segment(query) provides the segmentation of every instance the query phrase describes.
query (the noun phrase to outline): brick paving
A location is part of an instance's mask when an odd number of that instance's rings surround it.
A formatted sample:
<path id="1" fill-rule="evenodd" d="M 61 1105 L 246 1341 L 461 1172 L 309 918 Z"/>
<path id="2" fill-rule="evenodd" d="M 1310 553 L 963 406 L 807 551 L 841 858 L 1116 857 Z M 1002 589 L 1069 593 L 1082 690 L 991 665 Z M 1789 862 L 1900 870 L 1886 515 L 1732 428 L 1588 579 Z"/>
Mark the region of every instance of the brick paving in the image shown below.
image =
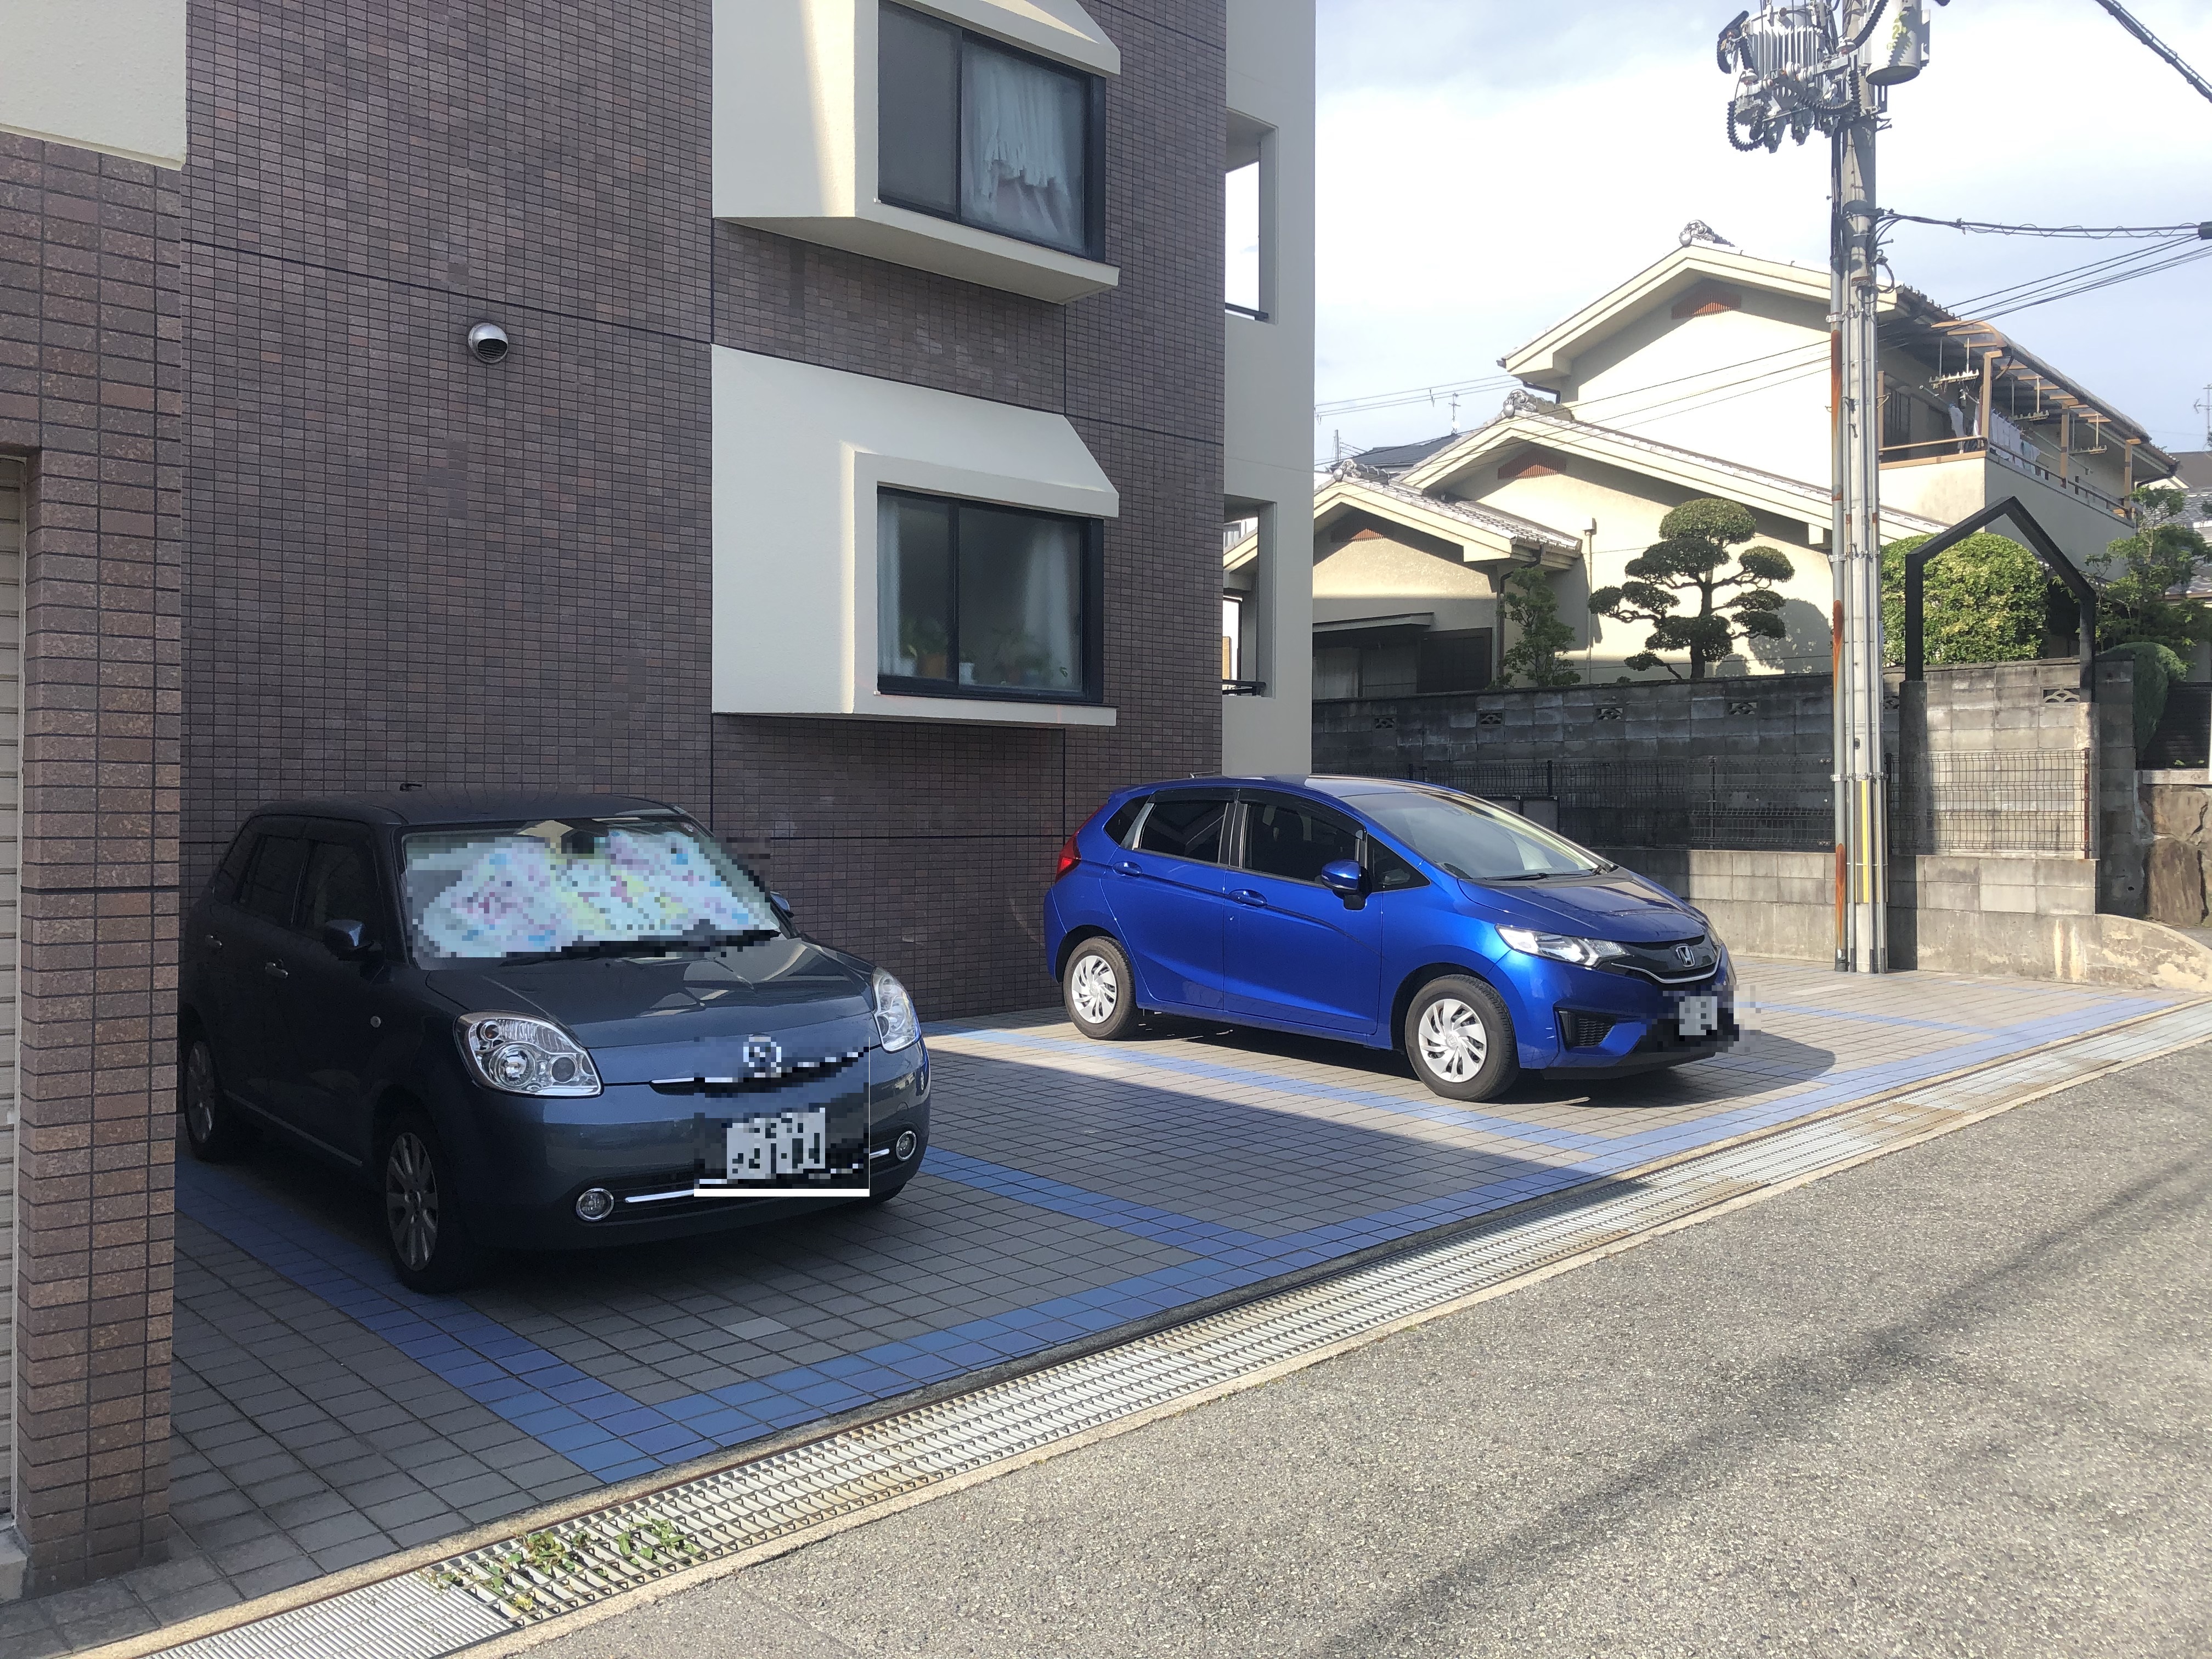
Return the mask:
<path id="1" fill-rule="evenodd" d="M 518 1258 L 467 1297 L 416 1297 L 393 1282 L 376 1247 L 374 1201 L 307 1163 L 270 1151 L 246 1165 L 180 1171 L 172 1560 L 0 1611 L 0 1648 L 30 1659 L 170 1622 L 645 1473 L 1521 1200 L 2173 1006 L 2178 998 L 1925 974 L 1860 981 L 1802 967 L 1753 963 L 1745 970 L 1744 1040 L 1732 1054 L 1673 1073 L 1575 1087 L 1527 1079 L 1503 1099 L 1466 1109 L 1431 1097 L 1395 1059 L 1327 1042 L 1182 1025 L 1113 1047 L 1085 1042 L 1054 1015 L 1018 1016 L 934 1030 L 936 1138 L 923 1173 L 897 1203 L 708 1240 L 560 1258 Z"/>

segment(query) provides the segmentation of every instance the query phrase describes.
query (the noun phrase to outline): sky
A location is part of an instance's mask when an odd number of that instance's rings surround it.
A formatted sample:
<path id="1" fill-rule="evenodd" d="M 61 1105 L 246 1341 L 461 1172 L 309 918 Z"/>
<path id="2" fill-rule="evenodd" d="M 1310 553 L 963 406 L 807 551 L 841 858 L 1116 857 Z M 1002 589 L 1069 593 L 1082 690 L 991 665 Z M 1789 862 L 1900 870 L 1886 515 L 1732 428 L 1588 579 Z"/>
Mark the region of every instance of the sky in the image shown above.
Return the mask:
<path id="1" fill-rule="evenodd" d="M 1319 0 L 1317 399 L 1322 403 L 1481 379 L 1501 380 L 1497 360 L 1666 253 L 1687 221 L 1702 220 L 1746 252 L 1826 268 L 1828 162 L 1825 140 L 1743 155 L 1728 147 L 1723 121 L 1730 82 L 1715 65 L 1714 37 L 1744 0 Z M 1933 216 L 2043 224 L 2162 225 L 2212 220 L 2212 106 L 2091 0 L 1956 0 L 1931 12 L 1930 64 L 1918 80 L 1893 89 L 1876 181 L 1882 206 Z M 2139 421 L 2166 449 L 2205 449 L 2212 380 L 2212 257 L 2175 270 L 2003 318 L 2011 337 Z M 2133 245 L 1981 235 L 1905 224 L 1887 243 L 1897 279 L 1947 304 L 2128 250 Z M 1480 425 L 1503 402 L 1502 384 L 1437 400 L 1316 420 L 1316 456 Z M 2212 0 L 2128 0 L 2131 12 L 2201 71 L 2212 76 Z"/>

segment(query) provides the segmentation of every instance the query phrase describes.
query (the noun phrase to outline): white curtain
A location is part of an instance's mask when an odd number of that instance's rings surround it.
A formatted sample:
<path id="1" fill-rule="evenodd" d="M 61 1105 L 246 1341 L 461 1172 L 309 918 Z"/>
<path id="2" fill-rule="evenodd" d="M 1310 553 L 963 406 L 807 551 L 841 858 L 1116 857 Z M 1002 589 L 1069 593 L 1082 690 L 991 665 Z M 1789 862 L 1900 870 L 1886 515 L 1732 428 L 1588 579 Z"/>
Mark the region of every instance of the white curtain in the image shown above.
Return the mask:
<path id="1" fill-rule="evenodd" d="M 1084 191 L 1085 89 L 1079 81 L 1007 55 L 972 46 L 963 55 L 962 186 L 963 218 L 1018 235 L 1079 252 L 1085 247 Z"/>
<path id="2" fill-rule="evenodd" d="M 1022 621 L 1025 633 L 1042 647 L 1042 663 L 1036 669 L 1036 683 L 1053 690 L 1081 690 L 1080 600 L 1077 590 L 1080 562 L 1079 532 L 1065 524 L 1040 524 L 1028 552 L 1021 585 L 1023 601 Z"/>
<path id="3" fill-rule="evenodd" d="M 878 599 L 878 672 L 885 675 L 912 676 L 917 671 L 914 659 L 902 656 L 902 570 L 898 506 L 895 498 L 879 495 L 877 555 Z"/>

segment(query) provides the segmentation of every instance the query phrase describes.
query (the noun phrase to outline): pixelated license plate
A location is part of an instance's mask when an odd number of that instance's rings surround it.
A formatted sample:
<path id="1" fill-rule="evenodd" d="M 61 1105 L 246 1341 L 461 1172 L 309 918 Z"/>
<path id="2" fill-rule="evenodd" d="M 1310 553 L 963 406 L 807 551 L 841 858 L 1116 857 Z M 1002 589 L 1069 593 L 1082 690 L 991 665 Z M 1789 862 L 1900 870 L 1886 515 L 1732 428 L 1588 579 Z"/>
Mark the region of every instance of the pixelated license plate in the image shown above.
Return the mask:
<path id="1" fill-rule="evenodd" d="M 727 1177 L 732 1181 L 761 1182 L 801 1176 L 827 1170 L 829 1131 L 827 1108 L 788 1110 L 733 1121 L 727 1130 Z"/>
<path id="2" fill-rule="evenodd" d="M 1693 1038 L 1714 1033 L 1719 1029 L 1719 1002 L 1717 995 L 1693 995 L 1682 997 L 1678 1003 L 1678 1028 L 1680 1036 Z"/>

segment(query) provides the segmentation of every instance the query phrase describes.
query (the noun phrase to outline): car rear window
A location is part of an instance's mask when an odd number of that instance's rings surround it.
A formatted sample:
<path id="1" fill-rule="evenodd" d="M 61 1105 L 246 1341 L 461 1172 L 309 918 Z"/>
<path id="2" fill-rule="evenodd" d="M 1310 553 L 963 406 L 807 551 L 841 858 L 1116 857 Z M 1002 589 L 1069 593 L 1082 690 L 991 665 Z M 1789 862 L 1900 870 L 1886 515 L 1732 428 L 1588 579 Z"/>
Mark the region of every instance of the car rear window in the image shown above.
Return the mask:
<path id="1" fill-rule="evenodd" d="M 403 838 L 403 887 L 409 934 L 418 958 L 429 961 L 478 960 L 737 942 L 783 933 L 768 894 L 748 872 L 696 825 L 668 817 L 558 820 L 412 833 Z"/>

